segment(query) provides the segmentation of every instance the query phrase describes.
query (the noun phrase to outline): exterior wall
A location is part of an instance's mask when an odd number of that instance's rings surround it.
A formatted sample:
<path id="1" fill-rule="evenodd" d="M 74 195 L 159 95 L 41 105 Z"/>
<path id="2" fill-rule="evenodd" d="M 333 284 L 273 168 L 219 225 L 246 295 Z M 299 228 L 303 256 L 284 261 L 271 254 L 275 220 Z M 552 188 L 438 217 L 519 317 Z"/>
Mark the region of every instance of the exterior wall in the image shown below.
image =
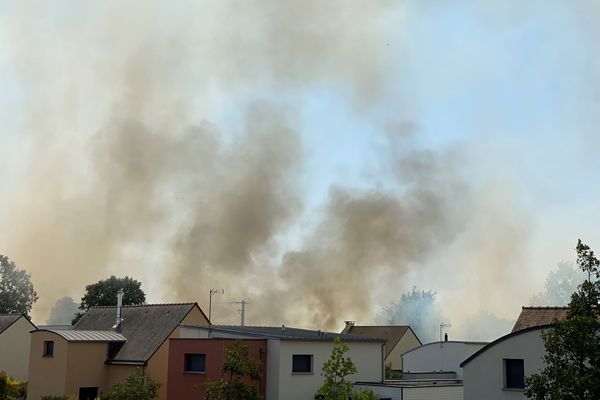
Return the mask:
<path id="1" fill-rule="evenodd" d="M 363 384 L 359 385 L 355 385 L 355 390 L 371 389 L 379 397 L 384 398 L 388 398 L 392 400 L 463 400 L 463 387 L 458 385 L 448 386 L 433 386 L 411 387 L 404 387 L 397 385 L 396 386 L 390 385 Z"/>
<path id="2" fill-rule="evenodd" d="M 203 398 L 204 394 L 203 384 L 213 381 L 217 381 L 221 376 L 221 368 L 227 347 L 236 341 L 231 339 L 179 339 L 175 338 L 169 340 L 169 359 L 167 400 L 194 400 Z M 262 362 L 263 368 L 261 382 L 251 382 L 248 378 L 246 382 L 256 385 L 264 397 L 266 390 L 266 375 L 267 361 L 266 354 L 261 353 L 261 348 L 267 349 L 267 340 L 243 340 L 243 343 L 249 346 L 254 359 Z M 185 353 L 206 354 L 206 373 L 184 372 Z"/>
<path id="3" fill-rule="evenodd" d="M 403 370 L 403 365 L 402 354 L 408 351 L 422 345 L 411 329 L 408 329 L 390 353 L 386 358 L 386 363 L 391 363 L 394 370 Z"/>
<path id="4" fill-rule="evenodd" d="M 4 371 L 9 375 L 24 381 L 28 381 L 29 362 L 30 348 L 31 342 L 30 331 L 36 329 L 34 325 L 26 318 L 22 316 L 9 327 L 0 334 L 0 371 Z"/>
<path id="5" fill-rule="evenodd" d="M 105 363 L 107 358 L 108 344 L 105 342 L 71 342 L 67 344 L 69 348 L 68 355 L 66 376 L 65 395 L 78 396 L 80 387 L 98 387 L 100 392 L 106 391 L 109 387 L 107 387 L 107 371 L 109 367 Z"/>
<path id="6" fill-rule="evenodd" d="M 140 368 L 139 366 L 127 365 L 116 365 L 112 364 L 107 366 L 107 381 L 106 390 L 109 390 L 112 386 L 115 383 L 124 381 L 125 379 L 135 372 L 136 368 Z"/>
<path id="7" fill-rule="evenodd" d="M 494 400 L 525 399 L 524 391 L 512 389 L 504 389 L 504 380 L 503 359 L 523 359 L 525 376 L 529 376 L 543 368 L 543 357 L 545 353 L 544 345 L 540 335 L 543 329 L 536 329 L 509 337 L 504 340 L 494 344 L 464 366 L 464 400 L 478 400 L 483 399 Z"/>
<path id="8" fill-rule="evenodd" d="M 147 371 L 149 376 L 161 383 L 161 387 L 159 391 L 158 400 L 164 400 L 167 398 L 168 386 L 169 339 L 174 338 L 179 338 L 181 334 L 181 328 L 177 327 L 165 341 L 157 350 L 148 362 Z M 204 316 L 198 307 L 193 307 L 191 311 L 184 318 L 180 323 L 192 325 L 204 325 L 208 324 L 208 320 Z"/>
<path id="9" fill-rule="evenodd" d="M 407 352 L 402 355 L 403 361 L 403 370 L 407 372 L 422 372 L 445 371 L 451 371 L 456 372 L 457 379 L 463 379 L 463 371 L 459 364 L 485 345 L 485 343 L 470 343 L 451 341 L 443 342 L 437 342 L 429 343 Z"/>
<path id="10" fill-rule="evenodd" d="M 266 399 L 271 400 L 277 400 L 279 395 L 280 367 L 280 340 L 274 339 L 268 339 L 267 364 L 267 384 Z"/>
<path id="11" fill-rule="evenodd" d="M 316 392 L 323 383 L 323 378 L 320 373 L 323 364 L 329 359 L 334 342 L 318 341 L 281 341 L 280 343 L 279 360 L 279 394 L 275 397 L 267 397 L 267 400 L 283 399 L 288 400 L 313 400 Z M 345 354 L 352 359 L 359 373 L 347 377 L 352 381 L 382 381 L 384 373 L 382 343 L 372 342 L 348 342 L 350 350 Z M 292 374 L 292 358 L 293 354 L 313 354 L 313 372 L 309 374 Z M 270 380 L 266 384 L 271 385 Z"/>
<path id="12" fill-rule="evenodd" d="M 64 395 L 66 387 L 67 366 L 69 349 L 68 342 L 58 335 L 50 332 L 42 331 L 31 333 L 31 348 L 29 370 L 28 395 L 28 400 L 40 400 L 42 395 Z M 54 341 L 54 353 L 53 357 L 43 357 L 43 351 L 44 341 Z"/>

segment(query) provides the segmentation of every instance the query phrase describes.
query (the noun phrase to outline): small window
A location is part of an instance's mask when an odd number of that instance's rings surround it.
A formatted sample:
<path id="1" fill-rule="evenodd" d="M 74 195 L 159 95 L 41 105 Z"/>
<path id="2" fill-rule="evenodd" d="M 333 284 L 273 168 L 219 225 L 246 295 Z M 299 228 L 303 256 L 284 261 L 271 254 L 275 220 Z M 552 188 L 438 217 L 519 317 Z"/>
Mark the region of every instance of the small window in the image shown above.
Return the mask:
<path id="1" fill-rule="evenodd" d="M 504 359 L 504 366 L 505 388 L 510 389 L 524 389 L 524 359 Z"/>
<path id="2" fill-rule="evenodd" d="M 206 354 L 185 354 L 185 362 L 184 371 L 187 372 L 204 373 L 206 365 Z"/>
<path id="3" fill-rule="evenodd" d="M 53 357 L 54 347 L 54 341 L 44 341 L 43 353 L 43 357 Z"/>
<path id="4" fill-rule="evenodd" d="M 312 373 L 313 355 L 293 355 L 292 360 L 292 373 Z"/>

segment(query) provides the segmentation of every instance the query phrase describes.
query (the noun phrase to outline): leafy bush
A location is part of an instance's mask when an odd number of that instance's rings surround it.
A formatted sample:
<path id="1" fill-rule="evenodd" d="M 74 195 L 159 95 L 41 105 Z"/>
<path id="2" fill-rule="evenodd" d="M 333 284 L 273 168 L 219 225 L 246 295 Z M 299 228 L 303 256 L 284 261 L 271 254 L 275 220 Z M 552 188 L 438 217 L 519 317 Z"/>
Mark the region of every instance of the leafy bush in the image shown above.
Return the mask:
<path id="1" fill-rule="evenodd" d="M 353 400 L 379 400 L 379 397 L 370 389 L 365 389 L 354 393 L 353 394 L 351 398 Z"/>
<path id="2" fill-rule="evenodd" d="M 4 372 L 0 371 L 0 400 L 22 400 L 26 399 L 27 394 L 26 389 L 26 385 L 25 383 L 11 377 Z"/>
<path id="3" fill-rule="evenodd" d="M 72 396 L 60 395 L 43 395 L 41 399 L 44 400 L 76 400 L 76 398 Z"/>
<path id="4" fill-rule="evenodd" d="M 125 381 L 114 384 L 109 392 L 101 396 L 101 400 L 150 400 L 157 397 L 161 384 L 145 374 L 144 370 L 141 368 L 137 368 L 135 372 L 128 377 Z"/>

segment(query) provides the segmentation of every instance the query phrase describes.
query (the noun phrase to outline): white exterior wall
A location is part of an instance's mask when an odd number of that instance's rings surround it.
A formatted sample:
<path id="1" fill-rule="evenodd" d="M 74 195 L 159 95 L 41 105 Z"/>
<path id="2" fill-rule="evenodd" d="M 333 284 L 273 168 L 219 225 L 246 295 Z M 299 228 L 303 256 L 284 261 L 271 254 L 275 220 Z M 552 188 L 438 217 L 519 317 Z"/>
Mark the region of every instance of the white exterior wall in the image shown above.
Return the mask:
<path id="1" fill-rule="evenodd" d="M 0 371 L 4 371 L 11 376 L 26 381 L 28 380 L 29 360 L 30 352 L 31 336 L 30 331 L 36 327 L 24 317 L 21 317 L 0 334 Z"/>
<path id="2" fill-rule="evenodd" d="M 463 400 L 463 386 L 435 386 L 409 387 L 377 385 L 366 385 L 358 385 L 354 387 L 357 390 L 371 389 L 379 398 L 389 398 L 393 400 Z"/>
<path id="3" fill-rule="evenodd" d="M 277 339 L 269 339 L 267 343 L 267 378 L 266 399 L 270 400 L 272 399 L 277 400 L 279 395 L 280 383 L 280 347 L 281 341 Z"/>
<path id="4" fill-rule="evenodd" d="M 391 364 L 393 370 L 403 370 L 403 363 L 402 354 L 421 345 L 418 339 L 412 330 L 413 329 L 408 329 L 402 337 L 390 352 L 387 357 L 385 361 Z"/>
<path id="5" fill-rule="evenodd" d="M 334 342 L 314 341 L 298 341 L 281 341 L 279 352 L 279 367 L 278 396 L 274 397 L 267 396 L 267 400 L 314 400 L 315 393 L 323 383 L 321 372 L 322 365 L 329 359 Z M 383 381 L 384 363 L 382 348 L 382 343 L 372 342 L 348 342 L 350 350 L 345 354 L 351 358 L 359 372 L 346 378 L 352 381 Z M 292 374 L 292 358 L 293 354 L 313 354 L 313 372 L 309 374 Z M 267 385 L 273 384 L 267 380 Z"/>
<path id="6" fill-rule="evenodd" d="M 449 371 L 456 372 L 457 379 L 463 379 L 463 370 L 459 367 L 461 363 L 474 353 L 483 347 L 486 343 L 469 343 L 454 341 L 443 341 L 430 343 L 417 348 L 403 354 L 403 370 L 407 372 L 420 372 Z"/>
<path id="7" fill-rule="evenodd" d="M 536 329 L 515 335 L 493 345 L 464 366 L 464 400 L 493 400 L 526 399 L 522 390 L 504 389 L 504 372 L 503 359 L 523 359 L 525 378 L 543 368 L 542 358 L 546 352 L 540 335 L 543 329 Z"/>

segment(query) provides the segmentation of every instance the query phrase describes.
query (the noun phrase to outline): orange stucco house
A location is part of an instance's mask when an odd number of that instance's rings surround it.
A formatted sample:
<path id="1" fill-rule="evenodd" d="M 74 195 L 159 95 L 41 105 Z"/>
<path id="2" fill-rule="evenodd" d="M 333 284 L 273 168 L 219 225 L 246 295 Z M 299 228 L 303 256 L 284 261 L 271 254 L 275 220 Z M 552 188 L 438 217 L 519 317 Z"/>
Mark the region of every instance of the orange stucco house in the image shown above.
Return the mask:
<path id="1" fill-rule="evenodd" d="M 149 375 L 162 384 L 158 400 L 166 400 L 169 353 L 169 338 L 179 338 L 179 324 L 206 325 L 209 321 L 196 303 L 181 303 L 132 306 L 122 306 L 121 311 L 121 321 L 119 329 L 115 329 L 116 315 L 116 307 L 93 307 L 69 330 L 39 329 L 32 331 L 29 369 L 28 400 L 40 400 L 43 395 L 75 395 L 81 400 L 95 399 L 100 393 L 108 390 L 115 383 L 123 380 L 138 368 L 144 368 Z"/>

